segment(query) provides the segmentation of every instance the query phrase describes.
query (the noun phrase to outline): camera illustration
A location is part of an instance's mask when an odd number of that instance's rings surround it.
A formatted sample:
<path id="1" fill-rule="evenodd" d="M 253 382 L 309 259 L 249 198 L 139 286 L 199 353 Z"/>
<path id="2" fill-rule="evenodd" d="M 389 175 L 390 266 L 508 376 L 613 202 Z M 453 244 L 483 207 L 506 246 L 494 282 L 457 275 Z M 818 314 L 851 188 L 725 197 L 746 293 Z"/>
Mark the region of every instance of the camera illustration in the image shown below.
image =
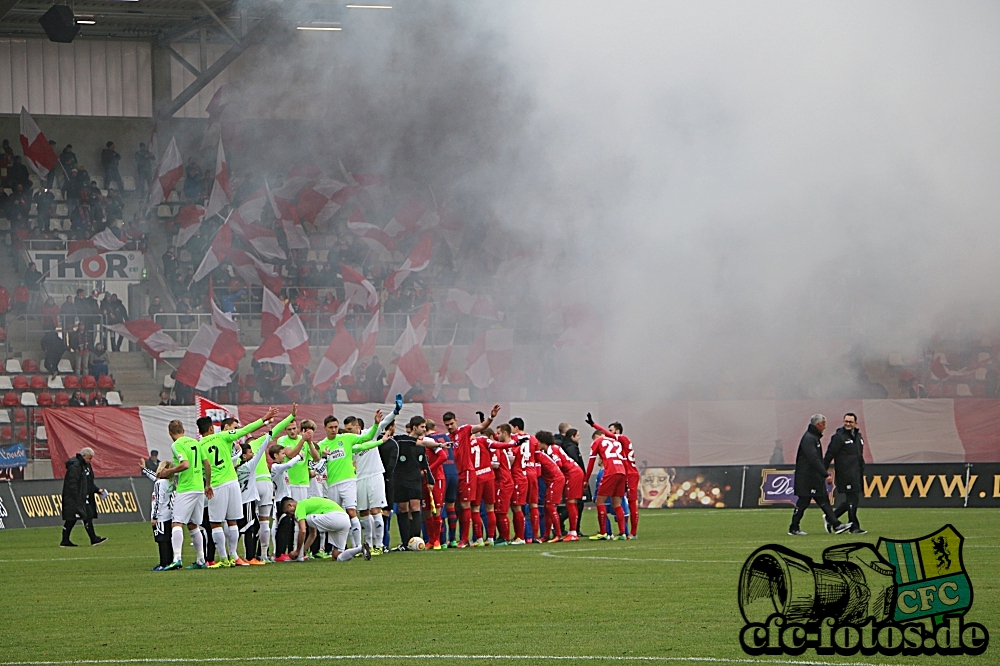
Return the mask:
<path id="1" fill-rule="evenodd" d="M 896 597 L 895 568 L 867 543 L 834 545 L 823 552 L 821 564 L 782 545 L 772 544 L 759 548 L 744 562 L 739 583 L 739 602 L 741 613 L 747 623 L 766 623 L 772 614 L 780 614 L 788 622 L 817 623 L 826 618 L 834 618 L 837 623 L 864 624 L 870 619 L 880 622 L 891 619 Z"/>

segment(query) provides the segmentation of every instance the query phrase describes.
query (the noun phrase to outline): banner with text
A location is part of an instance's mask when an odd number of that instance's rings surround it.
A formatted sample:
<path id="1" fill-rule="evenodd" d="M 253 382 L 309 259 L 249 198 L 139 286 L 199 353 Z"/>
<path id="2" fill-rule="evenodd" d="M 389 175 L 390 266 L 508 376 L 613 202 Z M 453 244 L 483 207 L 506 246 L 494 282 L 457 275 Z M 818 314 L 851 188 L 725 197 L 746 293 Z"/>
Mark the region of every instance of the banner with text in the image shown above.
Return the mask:
<path id="1" fill-rule="evenodd" d="M 7 527 L 37 527 L 62 525 L 62 480 L 42 480 L 14 481 L 7 484 L 0 484 L 0 488 L 7 486 L 12 495 L 12 506 L 6 509 L 9 515 L 6 521 Z M 106 498 L 97 497 L 98 522 L 143 522 L 150 514 L 151 482 L 143 477 L 135 478 L 120 477 L 116 478 L 97 478 L 96 484 L 109 492 Z M 19 524 L 12 524 L 11 516 L 19 514 Z"/>
<path id="2" fill-rule="evenodd" d="M 28 254 L 39 270 L 46 275 L 46 280 L 141 280 L 144 266 L 144 256 L 142 252 L 134 250 L 111 252 L 91 256 L 79 261 L 65 263 L 66 251 L 29 250 Z"/>

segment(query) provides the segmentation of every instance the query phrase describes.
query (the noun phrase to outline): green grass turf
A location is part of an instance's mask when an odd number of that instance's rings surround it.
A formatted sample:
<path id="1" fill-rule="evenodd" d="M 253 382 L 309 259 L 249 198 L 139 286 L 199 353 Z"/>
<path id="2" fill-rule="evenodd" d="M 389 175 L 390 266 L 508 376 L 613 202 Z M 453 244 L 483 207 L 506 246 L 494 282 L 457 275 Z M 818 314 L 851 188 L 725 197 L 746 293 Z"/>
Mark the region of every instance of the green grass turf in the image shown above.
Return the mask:
<path id="1" fill-rule="evenodd" d="M 644 512 L 638 540 L 627 542 L 591 542 L 421 553 L 397 553 L 346 563 L 324 561 L 211 571 L 148 572 L 157 562 L 148 524 L 99 525 L 99 533 L 111 539 L 99 548 L 58 549 L 58 528 L 0 532 L 0 665 L 24 661 L 347 655 L 518 655 L 704 657 L 767 662 L 809 662 L 994 664 L 1000 662 L 996 645 L 979 657 L 835 657 L 819 656 L 747 658 L 738 646 L 741 623 L 736 597 L 738 575 L 745 557 L 764 543 L 781 543 L 819 560 L 822 549 L 846 538 L 822 534 L 819 510 L 811 509 L 802 527 L 813 533 L 804 538 L 787 537 L 788 510 L 680 510 Z M 879 536 L 912 540 L 951 522 L 966 538 L 964 558 L 976 595 L 969 619 L 984 624 L 1000 640 L 1000 597 L 997 582 L 999 537 L 993 510 L 863 510 L 867 541 L 876 542 Z M 584 530 L 594 532 L 595 513 L 584 513 Z M 462 659 L 437 659 L 434 663 L 464 663 Z M 413 663 L 401 657 L 379 663 Z M 185 544 L 185 562 L 192 560 L 190 546 Z M 76 541 L 86 542 L 81 526 Z"/>

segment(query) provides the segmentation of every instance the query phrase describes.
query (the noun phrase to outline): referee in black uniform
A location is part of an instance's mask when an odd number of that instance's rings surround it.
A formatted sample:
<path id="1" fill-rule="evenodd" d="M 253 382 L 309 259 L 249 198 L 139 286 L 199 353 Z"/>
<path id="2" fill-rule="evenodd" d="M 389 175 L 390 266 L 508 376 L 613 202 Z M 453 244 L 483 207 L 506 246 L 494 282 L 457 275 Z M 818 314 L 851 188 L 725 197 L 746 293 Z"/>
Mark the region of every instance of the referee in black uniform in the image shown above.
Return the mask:
<path id="1" fill-rule="evenodd" d="M 844 417 L 844 425 L 832 436 L 823 463 L 828 468 L 833 462 L 835 469 L 835 480 L 836 490 L 846 498 L 834 508 L 834 514 L 838 519 L 846 512 L 852 525 L 850 532 L 854 534 L 866 534 L 865 530 L 861 529 L 857 515 L 865 463 L 864 458 L 864 444 L 862 435 L 857 426 L 857 416 L 853 413 L 846 413 Z M 831 532 L 833 528 L 827 520 L 826 525 L 827 532 Z"/>
<path id="2" fill-rule="evenodd" d="M 398 460 L 394 470 L 394 485 L 393 498 L 397 504 L 397 527 L 400 535 L 401 543 L 394 550 L 406 552 L 410 538 L 422 534 L 422 519 L 421 502 L 423 494 L 424 471 L 430 479 L 430 472 L 424 449 L 427 446 L 438 446 L 437 442 L 429 439 L 429 444 L 422 443 L 425 433 L 425 418 L 416 414 L 408 422 L 405 435 L 397 435 L 395 439 L 398 445 Z"/>

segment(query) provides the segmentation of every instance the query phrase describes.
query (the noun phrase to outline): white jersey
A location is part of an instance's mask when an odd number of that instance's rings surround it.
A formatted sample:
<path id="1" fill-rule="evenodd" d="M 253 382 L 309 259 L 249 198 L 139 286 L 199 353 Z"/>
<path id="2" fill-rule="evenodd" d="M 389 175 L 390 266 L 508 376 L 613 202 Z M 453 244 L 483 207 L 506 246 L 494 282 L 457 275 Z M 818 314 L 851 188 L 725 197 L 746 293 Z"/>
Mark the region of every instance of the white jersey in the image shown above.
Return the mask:
<path id="1" fill-rule="evenodd" d="M 274 464 L 271 468 L 271 478 L 275 486 L 274 499 L 279 500 L 291 496 L 287 476 L 287 470 L 302 461 L 302 455 L 297 455 L 284 463 Z"/>
<path id="2" fill-rule="evenodd" d="M 157 522 L 171 522 L 173 515 L 173 503 L 174 495 L 172 482 L 168 479 L 158 479 L 155 473 L 149 469 L 143 468 L 140 472 L 154 483 L 151 498 L 151 514 L 150 519 Z"/>
<path id="3" fill-rule="evenodd" d="M 358 479 L 384 475 L 385 470 L 377 447 L 364 451 L 355 453 L 353 459 L 356 471 L 356 476 Z M 385 430 L 395 421 L 396 415 L 394 412 L 390 412 L 379 424 L 376 435 L 376 439 L 382 436 Z"/>
<path id="4" fill-rule="evenodd" d="M 270 435 L 268 434 L 260 447 L 251 460 L 246 462 L 242 462 L 242 458 L 235 464 L 239 465 L 236 470 L 241 492 L 242 502 L 245 504 L 255 501 L 259 501 L 260 497 L 256 485 L 256 472 L 257 466 L 267 449 L 270 443 Z"/>

